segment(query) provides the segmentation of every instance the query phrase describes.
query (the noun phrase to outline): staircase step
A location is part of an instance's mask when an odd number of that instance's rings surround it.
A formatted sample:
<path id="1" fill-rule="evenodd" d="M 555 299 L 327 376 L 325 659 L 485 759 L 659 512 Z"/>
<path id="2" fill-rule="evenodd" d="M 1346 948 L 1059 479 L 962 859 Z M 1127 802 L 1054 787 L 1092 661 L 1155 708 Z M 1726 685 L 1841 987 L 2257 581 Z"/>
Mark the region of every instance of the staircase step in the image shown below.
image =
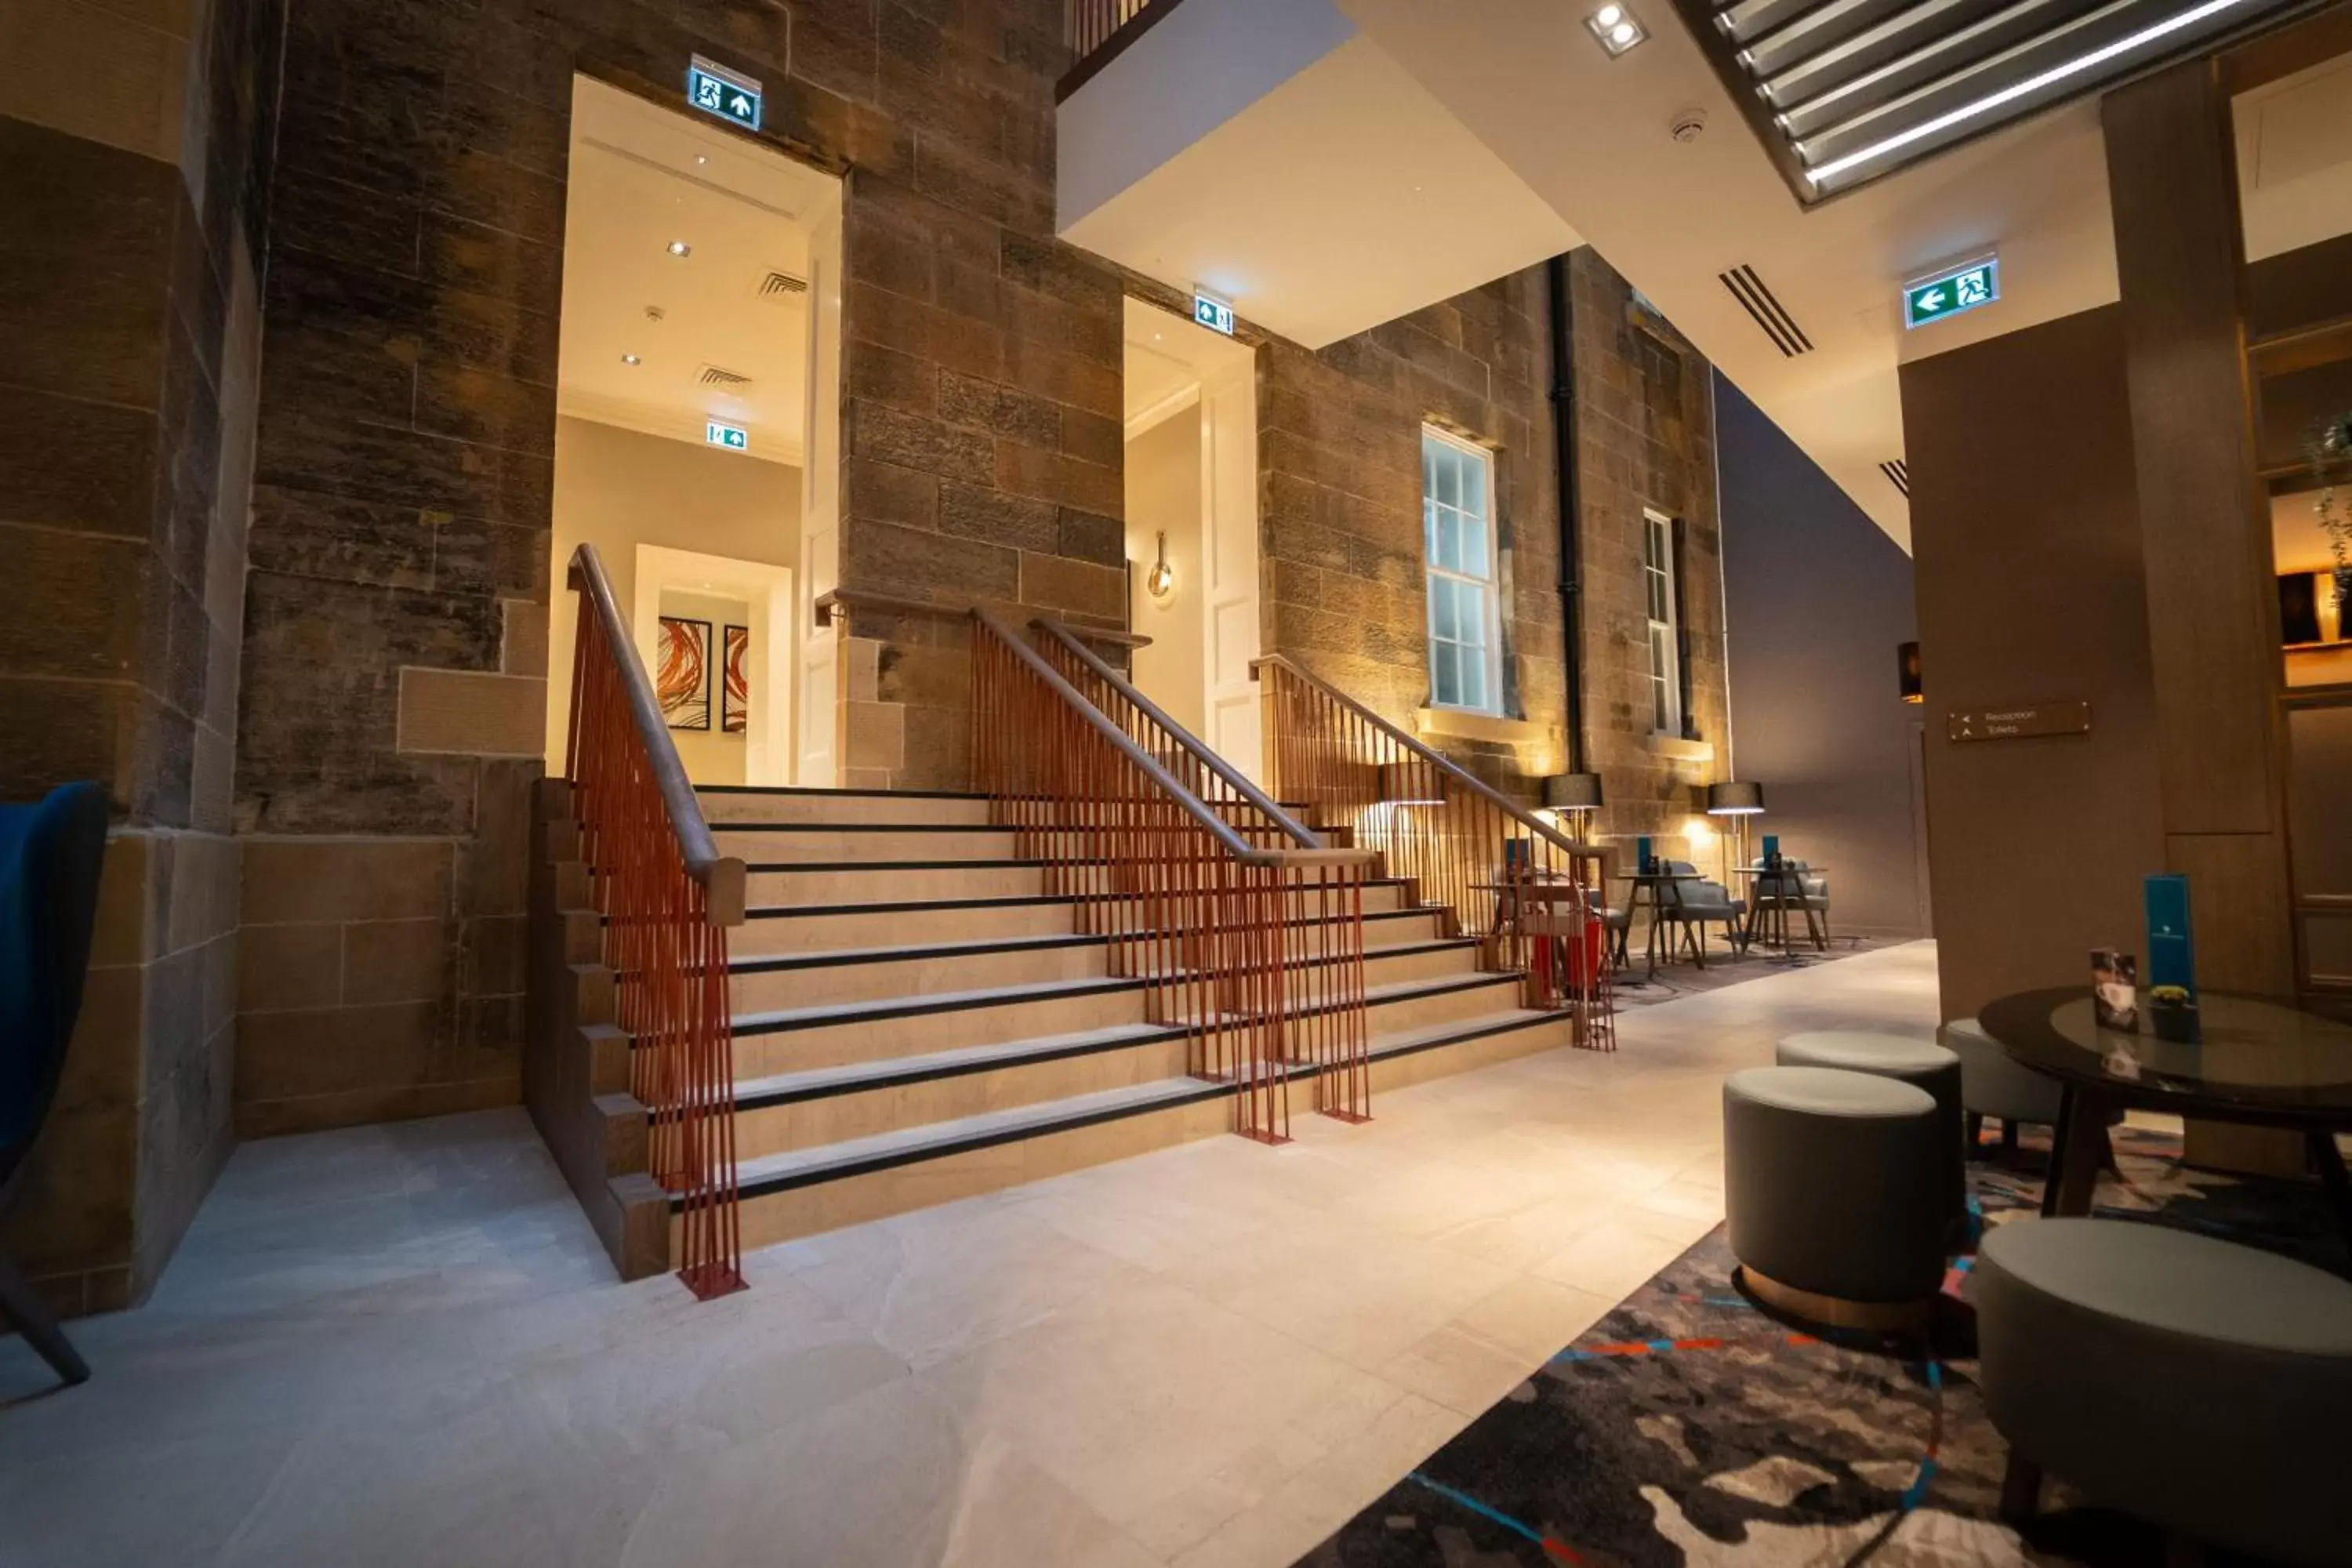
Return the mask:
<path id="1" fill-rule="evenodd" d="M 986 796 L 955 792 L 858 791 L 705 785 L 696 791 L 706 819 L 714 826 L 735 822 L 797 822 L 855 826 L 873 824 L 988 826 L 993 805 Z"/>
<path id="2" fill-rule="evenodd" d="M 747 864 L 747 902 L 753 907 L 826 907 L 1043 896 L 1045 870 L 1042 861 L 970 862 L 935 859 L 896 861 L 833 861 L 795 864 L 771 862 Z"/>
<path id="3" fill-rule="evenodd" d="M 1101 976 L 1108 973 L 1108 942 L 1100 936 L 1066 932 L 774 955 L 735 955 L 730 962 L 730 1003 L 738 1013 L 870 1001 Z"/>
<path id="4" fill-rule="evenodd" d="M 751 908 L 745 924 L 730 932 L 730 952 L 740 956 L 803 954 L 880 947 L 897 943 L 919 944 L 983 941 L 992 937 L 1067 936 L 1076 932 L 1076 903 L 1068 898 L 1035 896 L 851 905 Z"/>
<path id="5" fill-rule="evenodd" d="M 1144 1022 L 1145 984 L 1132 978 L 1108 976 L 737 1015 L 733 1022 L 738 1076 L 752 1078 L 908 1056 L 952 1040 L 958 1047 L 974 1047 Z"/>
<path id="6" fill-rule="evenodd" d="M 842 862 L 845 861 L 923 862 L 1007 861 L 1014 858 L 1014 835 L 1012 830 L 957 824 L 865 824 L 762 822 L 721 824 L 712 829 L 719 854 L 754 864 Z"/>
<path id="7" fill-rule="evenodd" d="M 1129 1025 L 772 1076 L 738 1082 L 738 1149 L 744 1159 L 817 1146 L 1165 1079 L 1185 1073 L 1189 1046 L 1185 1031 L 1162 1025 Z"/>
<path id="8" fill-rule="evenodd" d="M 1041 1179 L 1232 1130 L 1231 1087 L 1188 1077 L 1171 1077 L 747 1158 L 739 1166 L 744 1245 L 759 1247 Z M 1370 1046 L 1374 1091 L 1567 1045 L 1573 1030 L 1566 1014 L 1506 1008 L 1447 1025 L 1386 1033 Z M 1292 1070 L 1294 1116 L 1311 1114 L 1314 1069 L 1300 1066 Z"/>

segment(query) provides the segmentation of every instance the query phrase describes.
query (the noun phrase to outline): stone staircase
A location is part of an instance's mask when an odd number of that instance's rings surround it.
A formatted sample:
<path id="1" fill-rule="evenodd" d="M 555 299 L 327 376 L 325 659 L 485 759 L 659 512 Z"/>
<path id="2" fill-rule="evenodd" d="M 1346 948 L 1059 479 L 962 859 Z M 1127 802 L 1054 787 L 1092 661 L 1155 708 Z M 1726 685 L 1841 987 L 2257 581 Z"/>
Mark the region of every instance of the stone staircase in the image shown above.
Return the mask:
<path id="1" fill-rule="evenodd" d="M 1078 900 L 1049 895 L 1045 864 L 1016 858 L 1013 832 L 991 826 L 991 802 L 975 795 L 709 787 L 698 794 L 720 854 L 746 863 L 748 919 L 730 934 L 742 1245 L 763 1246 L 1233 1130 L 1232 1089 L 1189 1075 L 1186 1030 L 1147 1016 L 1144 982 L 1111 973 L 1107 940 L 1086 932 Z M 1404 882 L 1375 879 L 1364 888 L 1367 1008 L 1374 1091 L 1572 1042 L 1568 1016 L 1523 1008 L 1520 976 L 1479 970 L 1480 943 L 1447 936 L 1443 910 L 1413 907 Z M 668 1197 L 643 1173 L 644 1112 L 626 1093 L 626 1043 L 610 1040 L 610 977 L 599 979 L 593 923 L 581 927 L 582 899 L 565 908 L 568 1017 L 551 1020 L 553 1049 L 587 1058 L 593 1128 L 549 1139 L 628 1278 L 668 1268 Z M 566 821 L 561 805 L 543 814 L 550 899 L 562 905 Z M 1313 1086 L 1295 1077 L 1292 1102 L 1301 1115 L 1313 1104 Z"/>

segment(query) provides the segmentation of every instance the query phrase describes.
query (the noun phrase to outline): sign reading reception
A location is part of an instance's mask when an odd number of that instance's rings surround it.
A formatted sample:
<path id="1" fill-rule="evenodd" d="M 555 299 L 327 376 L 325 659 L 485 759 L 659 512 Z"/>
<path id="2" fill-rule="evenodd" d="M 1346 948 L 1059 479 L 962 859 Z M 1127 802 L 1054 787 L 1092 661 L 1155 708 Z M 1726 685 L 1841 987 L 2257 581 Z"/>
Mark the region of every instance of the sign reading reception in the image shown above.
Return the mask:
<path id="1" fill-rule="evenodd" d="M 757 79 L 730 71 L 698 56 L 691 58 L 688 79 L 689 100 L 698 108 L 751 132 L 761 129 L 762 84 Z"/>
<path id="2" fill-rule="evenodd" d="M 1906 329 L 1920 327 L 1995 301 L 2000 298 L 1998 256 L 1988 256 L 1963 267 L 1948 269 L 1905 286 L 1903 300 Z"/>

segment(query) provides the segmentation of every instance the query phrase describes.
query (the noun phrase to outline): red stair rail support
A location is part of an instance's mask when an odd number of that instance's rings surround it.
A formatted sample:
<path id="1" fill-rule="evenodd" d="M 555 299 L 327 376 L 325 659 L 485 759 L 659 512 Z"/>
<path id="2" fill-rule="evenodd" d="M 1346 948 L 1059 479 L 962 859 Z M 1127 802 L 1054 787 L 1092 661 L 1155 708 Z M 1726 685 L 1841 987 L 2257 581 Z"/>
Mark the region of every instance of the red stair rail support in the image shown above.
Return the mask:
<path id="1" fill-rule="evenodd" d="M 744 919 L 744 865 L 718 854 L 595 549 L 583 543 L 573 559 L 570 580 L 581 597 L 567 758 L 594 906 L 604 915 L 604 957 L 615 980 L 615 1023 L 631 1039 L 632 1091 L 647 1110 L 649 1173 L 677 1198 L 674 1252 L 680 1279 L 701 1300 L 746 1288 L 741 1268 L 727 931 Z"/>
<path id="2" fill-rule="evenodd" d="M 1480 938 L 1486 968 L 1525 974 L 1527 1005 L 1575 1012 L 1577 1043 L 1599 1050 L 1615 1049 L 1613 985 L 1589 876 L 1607 877 L 1608 855 L 1570 837 L 1281 655 L 1253 664 L 1262 689 L 1269 774 L 1277 798 L 1299 805 L 1325 829 L 1344 828 L 1357 847 L 1378 851 L 1389 874 L 1409 879 L 1421 904 L 1443 909 L 1454 934 Z"/>
<path id="3" fill-rule="evenodd" d="M 1358 1122 L 1370 1118 L 1369 1037 L 1365 1020 L 1361 885 L 1370 853 L 1330 847 L 1282 813 L 1090 655 L 1070 657 L 1076 640 L 1042 623 L 1052 661 L 991 615 L 974 612 L 974 772 L 979 789 L 992 798 L 996 821 L 1015 830 L 1018 856 L 1045 862 L 1048 891 L 1076 900 L 1087 928 L 1108 937 L 1112 972 L 1145 979 L 1150 1016 L 1188 1028 L 1193 1074 L 1234 1086 L 1237 1131 L 1267 1143 L 1289 1138 L 1289 1084 L 1297 1069 L 1311 1068 L 1319 1113 Z M 1185 779 L 1216 780 L 1211 800 L 1187 786 Z M 1089 695 L 1091 691 L 1121 716 L 1116 721 Z"/>

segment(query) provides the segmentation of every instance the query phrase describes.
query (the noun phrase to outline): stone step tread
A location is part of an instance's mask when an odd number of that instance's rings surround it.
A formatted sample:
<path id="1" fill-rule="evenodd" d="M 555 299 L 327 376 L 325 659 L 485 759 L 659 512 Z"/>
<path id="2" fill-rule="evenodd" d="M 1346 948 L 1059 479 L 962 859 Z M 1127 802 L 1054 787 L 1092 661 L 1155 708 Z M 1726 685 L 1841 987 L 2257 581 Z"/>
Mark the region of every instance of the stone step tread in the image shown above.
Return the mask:
<path id="1" fill-rule="evenodd" d="M 769 1010 L 736 1015 L 732 1025 L 737 1034 L 767 1034 L 877 1020 L 1087 996 L 1142 988 L 1148 982 L 1139 976 L 1091 976 L 958 991 L 912 994 L 905 996 L 819 1005 L 803 1008 Z M 1522 977 L 1515 973 L 1474 971 L 1467 973 L 1411 979 L 1366 985 L 1364 1001 L 1370 1006 L 1485 987 L 1519 984 Z"/>
<path id="2" fill-rule="evenodd" d="M 986 956 L 1003 953 L 1108 945 L 1109 937 L 1097 933 L 1048 933 L 994 938 L 975 938 L 941 943 L 816 950 L 806 953 L 730 955 L 730 972 L 740 973 L 770 973 L 866 964 Z M 1364 956 L 1369 963 L 1449 950 L 1474 950 L 1482 945 L 1476 937 L 1440 938 L 1367 949 Z M 1334 961 L 1319 952 L 1293 961 L 1293 966 L 1321 965 Z"/>
<path id="3" fill-rule="evenodd" d="M 870 798 L 975 800 L 990 798 L 982 794 L 965 791 L 847 789 L 805 786 L 767 786 L 698 784 L 696 794 L 737 797 L 822 798 L 858 799 Z"/>
<path id="4" fill-rule="evenodd" d="M 1181 1076 L 773 1154 L 741 1162 L 738 1170 L 739 1190 L 746 1199 L 1024 1139 L 1049 1134 L 1229 1094 L 1231 1085 Z M 1451 1024 L 1376 1037 L 1367 1047 L 1372 1058 L 1401 1055 L 1520 1029 L 1566 1022 L 1566 1014 L 1528 1009 L 1510 1009 Z M 1312 1079 L 1312 1065 L 1297 1064 L 1289 1074 L 1294 1083 Z"/>
<path id="5" fill-rule="evenodd" d="M 748 820 L 718 822 L 707 825 L 714 834 L 753 833 L 795 834 L 834 834 L 858 833 L 880 835 L 918 834 L 1013 836 L 1015 829 L 991 824 L 948 823 L 892 823 Z"/>
<path id="6" fill-rule="evenodd" d="M 746 862 L 746 872 L 759 874 L 871 872 L 880 873 L 929 870 L 957 871 L 1041 868 L 1056 862 L 1040 858 L 1005 858 L 991 859 L 870 859 L 838 861 Z"/>
<path id="7" fill-rule="evenodd" d="M 872 913 L 1017 907 L 1053 904 L 1075 905 L 1087 900 L 1083 894 L 1008 894 L 989 896 L 810 905 L 761 905 L 747 909 L 746 920 L 804 918 Z M 1430 914 L 1437 906 L 1409 907 L 1395 910 L 1366 911 L 1366 921 Z M 993 868 L 1027 862 L 963 861 L 947 863 L 960 868 Z M 789 863 L 773 867 L 747 867 L 748 871 L 811 869 L 805 865 Z M 1368 879 L 1364 886 L 1402 885 L 1403 879 Z M 1323 922 L 1301 918 L 1286 923 L 1297 925 Z"/>
<path id="8" fill-rule="evenodd" d="M 1074 998 L 1143 988 L 1145 981 L 1126 976 L 1096 976 L 859 1001 L 825 1004 L 802 1008 L 768 1010 L 734 1016 L 733 1031 L 739 1035 L 777 1033 L 898 1017 Z"/>
<path id="9" fill-rule="evenodd" d="M 1028 1064 L 1181 1037 L 1185 1031 L 1173 1026 L 1132 1023 L 988 1045 L 964 1047 L 877 1061 L 856 1062 L 737 1081 L 735 1093 L 740 1110 Z"/>

